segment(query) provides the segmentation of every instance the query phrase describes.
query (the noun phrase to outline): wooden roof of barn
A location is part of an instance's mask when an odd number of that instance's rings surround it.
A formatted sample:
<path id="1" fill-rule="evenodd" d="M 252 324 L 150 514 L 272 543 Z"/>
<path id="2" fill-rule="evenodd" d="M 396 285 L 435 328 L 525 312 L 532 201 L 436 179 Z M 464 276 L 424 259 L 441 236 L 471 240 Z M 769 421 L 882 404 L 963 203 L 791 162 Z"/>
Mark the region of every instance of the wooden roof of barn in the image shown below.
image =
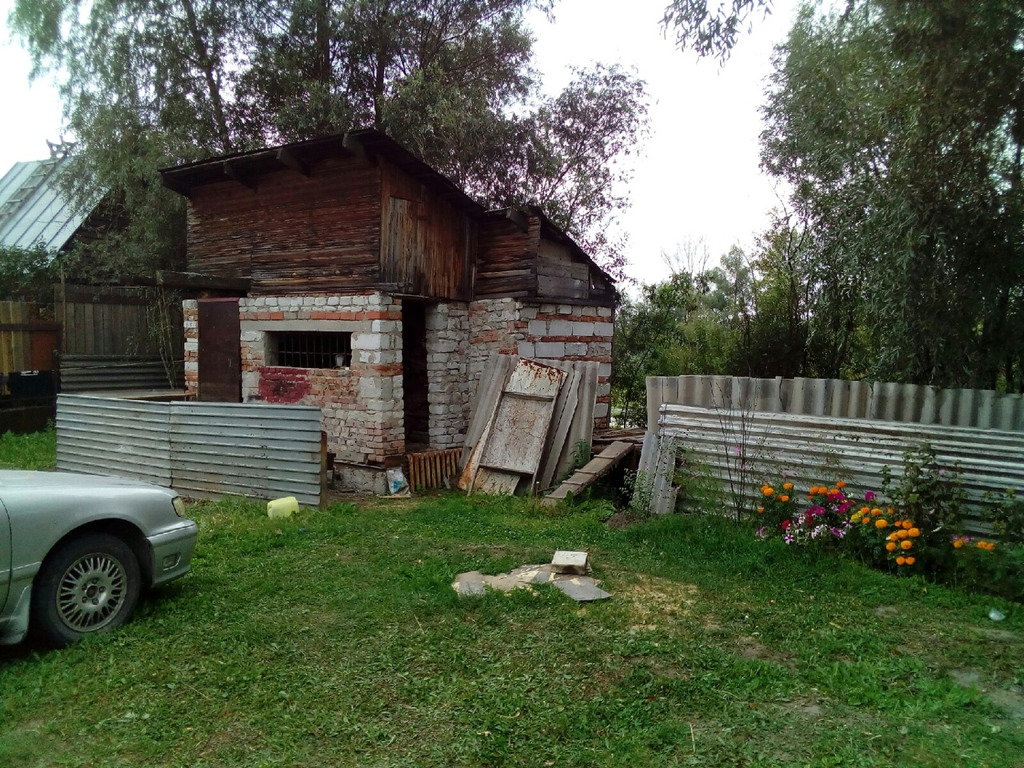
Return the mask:
<path id="1" fill-rule="evenodd" d="M 563 230 L 552 222 L 538 205 L 529 205 L 521 209 L 506 208 L 497 210 L 487 210 L 467 194 L 452 180 L 419 158 L 385 133 L 375 129 L 367 128 L 260 149 L 218 156 L 159 170 L 163 185 L 188 198 L 196 187 L 231 180 L 257 190 L 262 176 L 288 168 L 308 177 L 320 162 L 328 159 L 359 156 L 368 158 L 381 157 L 473 218 L 481 221 L 507 219 L 513 226 L 523 215 L 536 216 L 540 219 L 542 236 L 566 246 L 575 259 L 585 262 L 598 272 L 601 278 L 614 286 L 615 280 L 606 272 Z"/>

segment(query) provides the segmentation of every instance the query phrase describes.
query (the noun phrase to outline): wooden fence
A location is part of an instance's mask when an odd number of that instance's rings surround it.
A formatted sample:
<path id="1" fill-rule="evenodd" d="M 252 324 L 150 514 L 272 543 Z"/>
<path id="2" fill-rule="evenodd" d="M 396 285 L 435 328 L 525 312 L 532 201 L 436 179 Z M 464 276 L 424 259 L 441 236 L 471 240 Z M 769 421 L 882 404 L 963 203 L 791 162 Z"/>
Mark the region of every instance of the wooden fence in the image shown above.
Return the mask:
<path id="1" fill-rule="evenodd" d="M 160 355 L 160 328 L 156 327 L 159 308 L 157 288 L 76 286 L 56 286 L 54 300 L 55 314 L 64 327 L 62 354 L 71 355 L 132 357 L 156 357 Z M 176 325 L 180 330 L 181 322 L 178 316 Z"/>
<path id="2" fill-rule="evenodd" d="M 42 308 L 36 305 L 23 302 L 0 301 L 0 371 L 5 381 L 11 372 L 35 370 L 50 371 L 56 368 L 56 353 L 59 346 L 60 327 L 58 323 L 41 319 Z"/>

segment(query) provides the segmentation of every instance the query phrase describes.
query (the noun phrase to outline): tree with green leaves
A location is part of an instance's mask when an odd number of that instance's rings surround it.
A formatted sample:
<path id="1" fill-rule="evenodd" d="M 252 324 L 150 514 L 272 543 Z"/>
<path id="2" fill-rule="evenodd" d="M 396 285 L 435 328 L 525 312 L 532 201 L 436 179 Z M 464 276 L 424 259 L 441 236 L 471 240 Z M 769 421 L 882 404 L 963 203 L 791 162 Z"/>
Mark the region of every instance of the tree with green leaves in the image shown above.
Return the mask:
<path id="1" fill-rule="evenodd" d="M 617 422 L 629 426 L 643 425 L 646 420 L 646 377 L 657 375 L 677 375 L 682 373 L 674 357 L 680 346 L 681 338 L 680 331 L 694 307 L 696 293 L 689 273 L 680 272 L 660 284 L 642 286 L 639 298 L 632 300 L 627 298 L 617 313 L 613 341 L 614 352 L 611 378 L 613 419 Z"/>
<path id="2" fill-rule="evenodd" d="M 711 56 L 724 61 L 730 54 L 744 25 L 749 25 L 759 10 L 764 15 L 770 13 L 774 0 L 733 0 L 717 3 L 712 0 L 673 0 L 665 11 L 662 23 L 666 30 L 671 29 L 675 34 L 678 47 L 695 51 L 701 57 Z"/>
<path id="3" fill-rule="evenodd" d="M 926 4 L 904 0 L 851 0 L 841 14 L 804 8 L 785 45 L 780 48 L 764 112 L 763 161 L 767 169 L 791 185 L 793 208 L 809 229 L 810 276 L 815 294 L 809 346 L 832 346 L 838 359 L 820 368 L 833 371 L 857 365 L 853 346 L 864 346 L 863 373 L 878 379 L 949 386 L 1024 389 L 1024 199 L 1021 182 L 1024 120 L 1024 15 L 1017 0 L 938 0 Z"/>
<path id="4" fill-rule="evenodd" d="M 118 204 L 120 229 L 97 262 L 114 275 L 182 263 L 184 208 L 181 201 L 158 185 L 157 168 L 206 157 L 370 125 L 385 131 L 489 205 L 536 202 L 611 269 L 622 266 L 622 246 L 604 239 L 608 224 L 628 201 L 622 159 L 634 150 L 646 127 L 646 97 L 640 80 L 615 67 L 582 71 L 560 96 L 542 99 L 531 69 L 532 39 L 523 16 L 528 8 L 550 6 L 547 0 L 186 0 L 96 0 L 85 5 L 77 0 L 17 0 L 10 24 L 28 46 L 38 72 L 51 68 L 59 79 L 68 127 L 78 141 L 69 177 L 77 200 L 93 199 L 100 189 Z"/>

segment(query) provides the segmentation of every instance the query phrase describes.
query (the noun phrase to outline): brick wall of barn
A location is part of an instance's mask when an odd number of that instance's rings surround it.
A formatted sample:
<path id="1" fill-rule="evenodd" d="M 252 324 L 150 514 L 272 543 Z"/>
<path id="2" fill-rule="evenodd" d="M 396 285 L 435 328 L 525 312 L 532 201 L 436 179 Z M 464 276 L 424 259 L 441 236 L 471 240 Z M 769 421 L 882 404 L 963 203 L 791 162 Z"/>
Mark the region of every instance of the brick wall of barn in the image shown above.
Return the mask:
<path id="1" fill-rule="evenodd" d="M 308 403 L 322 407 L 329 448 L 341 462 L 376 463 L 405 451 L 401 300 L 379 293 L 356 296 L 261 297 L 240 299 L 243 402 Z M 545 360 L 594 360 L 600 363 L 595 425 L 607 426 L 610 395 L 612 310 L 606 307 L 557 304 L 527 304 L 517 298 L 430 304 L 425 314 L 430 447 L 440 449 L 463 445 L 474 391 L 492 353 L 498 352 Z M 305 369 L 267 365 L 268 332 L 305 330 L 351 332 L 352 358 L 350 368 Z M 198 314 L 196 301 L 185 301 L 185 373 L 187 390 L 194 395 L 198 384 Z"/>

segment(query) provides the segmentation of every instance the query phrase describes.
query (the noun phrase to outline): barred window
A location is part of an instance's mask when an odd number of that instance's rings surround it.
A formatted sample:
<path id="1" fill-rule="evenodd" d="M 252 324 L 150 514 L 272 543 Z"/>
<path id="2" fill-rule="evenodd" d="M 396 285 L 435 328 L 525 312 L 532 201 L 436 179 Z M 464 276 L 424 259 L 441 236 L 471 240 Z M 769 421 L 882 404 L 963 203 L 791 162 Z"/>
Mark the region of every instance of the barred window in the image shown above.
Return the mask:
<path id="1" fill-rule="evenodd" d="M 342 368 L 349 367 L 351 363 L 351 332 L 311 332 L 278 332 L 268 333 L 269 343 L 268 348 L 270 365 L 300 368 Z"/>

